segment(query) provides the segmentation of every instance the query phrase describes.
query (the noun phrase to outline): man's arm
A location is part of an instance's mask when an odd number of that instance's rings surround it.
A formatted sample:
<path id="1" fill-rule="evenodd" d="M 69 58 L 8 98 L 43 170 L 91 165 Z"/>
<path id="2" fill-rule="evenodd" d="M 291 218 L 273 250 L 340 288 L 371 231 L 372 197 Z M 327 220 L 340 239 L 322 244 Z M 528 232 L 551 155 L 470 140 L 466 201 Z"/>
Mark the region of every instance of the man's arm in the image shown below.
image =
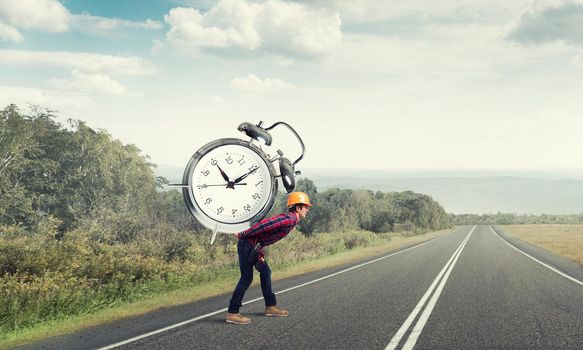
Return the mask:
<path id="1" fill-rule="evenodd" d="M 285 217 L 276 216 L 272 218 L 262 221 L 254 225 L 250 228 L 237 234 L 237 238 L 240 239 L 252 238 L 259 235 L 263 233 L 269 232 L 270 230 L 274 230 L 282 226 L 290 225 L 290 220 Z"/>

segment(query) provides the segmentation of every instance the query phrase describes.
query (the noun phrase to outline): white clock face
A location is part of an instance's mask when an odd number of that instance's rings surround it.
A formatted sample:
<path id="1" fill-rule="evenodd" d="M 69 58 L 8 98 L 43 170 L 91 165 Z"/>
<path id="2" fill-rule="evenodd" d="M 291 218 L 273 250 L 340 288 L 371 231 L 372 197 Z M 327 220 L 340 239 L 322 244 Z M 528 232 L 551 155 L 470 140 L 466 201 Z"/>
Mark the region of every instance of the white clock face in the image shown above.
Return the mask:
<path id="1" fill-rule="evenodd" d="M 232 145 L 226 144 L 213 149 L 200 158 L 192 173 L 192 194 L 198 206 L 204 214 L 213 220 L 227 224 L 233 224 L 246 222 L 250 220 L 265 207 L 270 198 L 273 184 L 268 166 L 262 158 L 255 152 L 247 147 L 240 145 Z"/>

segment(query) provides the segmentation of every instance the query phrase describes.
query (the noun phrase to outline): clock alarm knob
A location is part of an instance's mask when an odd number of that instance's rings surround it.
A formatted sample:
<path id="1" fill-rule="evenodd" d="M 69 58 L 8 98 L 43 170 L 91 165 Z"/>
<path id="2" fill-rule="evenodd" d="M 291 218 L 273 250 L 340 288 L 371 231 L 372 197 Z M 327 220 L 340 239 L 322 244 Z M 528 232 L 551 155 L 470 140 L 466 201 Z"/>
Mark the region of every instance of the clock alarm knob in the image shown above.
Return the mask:
<path id="1" fill-rule="evenodd" d="M 268 146 L 270 146 L 272 142 L 272 138 L 268 131 L 261 127 L 262 122 L 258 122 L 258 126 L 248 122 L 243 122 L 238 126 L 238 130 L 244 133 L 249 137 L 255 140 L 263 143 Z"/>

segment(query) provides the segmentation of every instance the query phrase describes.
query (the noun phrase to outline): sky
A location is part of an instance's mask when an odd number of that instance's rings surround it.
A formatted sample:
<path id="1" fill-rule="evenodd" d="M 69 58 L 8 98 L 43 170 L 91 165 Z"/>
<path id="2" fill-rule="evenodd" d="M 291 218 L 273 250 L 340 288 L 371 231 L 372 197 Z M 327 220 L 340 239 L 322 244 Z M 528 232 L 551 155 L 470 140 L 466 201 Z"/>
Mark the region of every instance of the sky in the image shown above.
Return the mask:
<path id="1" fill-rule="evenodd" d="M 583 167 L 583 0 L 508 1 L 432 0 L 389 1 L 301 0 L 291 1 L 211 0 L 0 0 L 0 108 L 13 103 L 25 110 L 32 104 L 58 111 L 58 120 L 79 119 L 96 129 L 104 129 L 123 142 L 135 144 L 159 166 L 184 166 L 195 150 L 215 139 L 229 137 L 246 138 L 236 130 L 239 123 L 264 121 L 264 127 L 283 120 L 301 135 L 307 151 L 297 168 L 330 170 L 461 169 L 538 169 L 548 171 Z M 281 149 L 292 161 L 301 155 L 298 143 L 285 128 L 275 128 L 273 149 Z"/>

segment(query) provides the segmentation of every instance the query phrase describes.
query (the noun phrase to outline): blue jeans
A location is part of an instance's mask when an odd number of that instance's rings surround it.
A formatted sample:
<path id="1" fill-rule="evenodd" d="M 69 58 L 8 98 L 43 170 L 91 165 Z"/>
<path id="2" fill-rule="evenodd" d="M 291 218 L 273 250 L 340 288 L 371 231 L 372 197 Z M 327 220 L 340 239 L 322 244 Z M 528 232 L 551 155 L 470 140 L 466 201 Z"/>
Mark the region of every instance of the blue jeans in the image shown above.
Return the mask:
<path id="1" fill-rule="evenodd" d="M 241 276 L 231 298 L 228 310 L 229 313 L 239 313 L 239 309 L 242 305 L 242 301 L 245 293 L 251 284 L 253 279 L 253 267 L 259 271 L 260 275 L 261 288 L 265 303 L 266 306 L 276 306 L 276 297 L 272 290 L 271 281 L 271 271 L 266 261 L 262 262 L 258 260 L 254 265 L 248 261 L 248 257 L 253 248 L 250 243 L 243 239 L 238 241 L 237 248 Z"/>

